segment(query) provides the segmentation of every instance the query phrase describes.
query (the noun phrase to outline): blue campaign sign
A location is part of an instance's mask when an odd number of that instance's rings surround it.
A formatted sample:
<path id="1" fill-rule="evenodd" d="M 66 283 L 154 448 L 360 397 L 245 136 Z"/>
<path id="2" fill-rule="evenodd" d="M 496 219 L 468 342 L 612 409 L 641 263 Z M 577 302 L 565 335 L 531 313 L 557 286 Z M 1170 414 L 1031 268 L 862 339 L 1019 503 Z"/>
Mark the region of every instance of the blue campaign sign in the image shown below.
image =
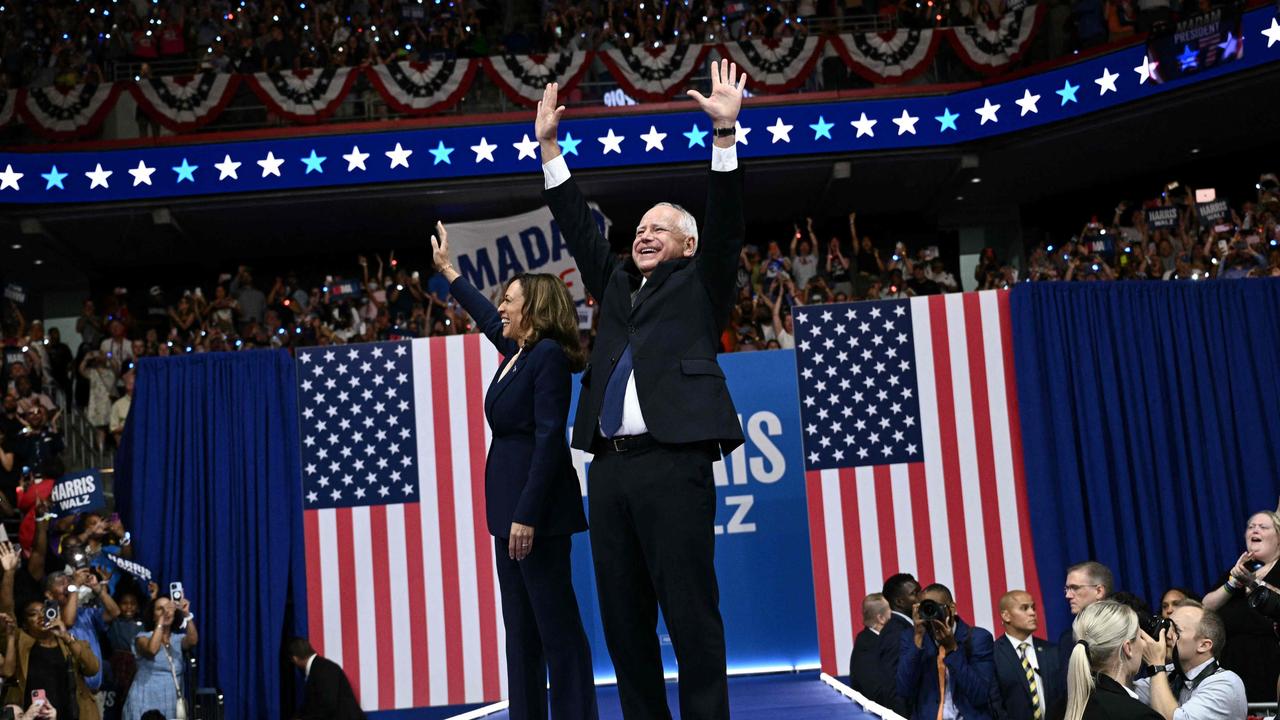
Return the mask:
<path id="1" fill-rule="evenodd" d="M 795 352 L 787 350 L 722 355 L 719 359 L 743 426 L 746 443 L 714 467 L 718 498 L 716 563 L 730 672 L 763 671 L 819 664 L 796 384 L 787 380 L 795 375 Z M 573 555 L 574 581 L 592 649 L 597 679 L 612 679 L 613 673 L 600 623 L 588 537 L 585 533 L 575 536 Z M 677 672 L 673 650 L 663 628 L 659 628 L 666 672 Z M 585 482 L 591 456 L 574 450 L 581 481 Z M 578 385 L 576 381 L 570 417 L 576 412 Z"/>
<path id="2" fill-rule="evenodd" d="M 68 474 L 59 479 L 52 492 L 51 499 L 59 515 L 73 514 L 106 508 L 105 496 L 100 474 L 96 469 Z"/>

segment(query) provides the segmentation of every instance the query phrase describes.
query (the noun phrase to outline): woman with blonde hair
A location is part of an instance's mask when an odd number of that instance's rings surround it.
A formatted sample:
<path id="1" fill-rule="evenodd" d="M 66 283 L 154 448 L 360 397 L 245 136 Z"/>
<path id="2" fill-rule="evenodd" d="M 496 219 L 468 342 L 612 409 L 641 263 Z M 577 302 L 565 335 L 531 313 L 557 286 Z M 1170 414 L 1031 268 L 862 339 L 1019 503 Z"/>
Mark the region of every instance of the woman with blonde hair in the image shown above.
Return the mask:
<path id="1" fill-rule="evenodd" d="M 484 408 L 493 436 L 485 466 L 485 496 L 488 527 L 494 541 L 506 639 L 510 718 L 547 718 L 549 675 L 551 716 L 556 720 L 595 720 L 597 712 L 591 656 L 572 584 L 570 557 L 572 535 L 587 529 L 578 479 L 565 434 L 571 395 L 571 374 L 585 367 L 573 301 L 561 278 L 550 274 L 521 274 L 505 282 L 497 308 L 453 267 L 444 224 L 436 223 L 438 236 L 431 236 L 435 267 L 450 284 L 450 291 L 504 358 L 486 394 Z"/>
<path id="2" fill-rule="evenodd" d="M 1218 658 L 1221 666 L 1240 675 L 1244 682 L 1249 702 L 1272 702 L 1276 696 L 1276 679 L 1280 672 L 1280 646 L 1276 641 L 1272 621 L 1250 607 L 1250 596 L 1264 584 L 1280 588 L 1280 513 L 1262 509 L 1248 519 L 1244 535 L 1245 550 L 1218 585 L 1203 597 L 1204 607 L 1217 611 L 1225 626 L 1227 641 Z"/>
<path id="3" fill-rule="evenodd" d="M 1143 665 L 1143 654 L 1147 643 L 1154 642 L 1139 629 L 1137 613 L 1130 608 L 1114 601 L 1104 600 L 1090 605 L 1080 612 L 1073 624 L 1073 632 L 1076 643 L 1071 652 L 1067 672 L 1067 703 L 1065 720 L 1163 720 L 1161 715 L 1140 701 L 1132 688 L 1133 677 Z"/>

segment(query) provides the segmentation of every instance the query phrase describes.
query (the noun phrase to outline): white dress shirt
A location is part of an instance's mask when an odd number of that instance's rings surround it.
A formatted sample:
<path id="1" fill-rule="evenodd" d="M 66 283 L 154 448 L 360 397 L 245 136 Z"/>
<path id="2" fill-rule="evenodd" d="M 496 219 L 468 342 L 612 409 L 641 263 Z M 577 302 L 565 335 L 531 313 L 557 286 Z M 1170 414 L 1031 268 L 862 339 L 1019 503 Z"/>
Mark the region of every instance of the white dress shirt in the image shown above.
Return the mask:
<path id="1" fill-rule="evenodd" d="M 304 675 L 304 681 L 309 678 L 309 674 L 313 663 L 317 656 L 314 652 L 308 659 L 305 666 Z"/>
<path id="2" fill-rule="evenodd" d="M 630 436 L 646 434 L 648 430 L 638 399 L 634 371 L 628 378 L 624 398 L 623 414 L 620 427 L 616 436 Z M 555 188 L 569 179 L 570 173 L 563 154 L 543 164 L 545 190 Z M 729 172 L 737 169 L 736 144 L 727 148 L 712 145 L 712 172 Z M 648 278 L 642 278 L 641 289 Z"/>
<path id="3" fill-rule="evenodd" d="M 1024 643 L 1026 644 L 1025 656 L 1035 675 L 1039 705 L 1043 718 L 1047 711 L 1047 699 L 1045 694 L 1043 678 L 1033 640 L 1029 635 L 1025 640 L 1019 640 L 1006 633 L 1006 637 L 1013 646 L 1016 656 L 1022 657 L 1019 647 Z"/>
<path id="4" fill-rule="evenodd" d="M 1244 685 L 1240 677 L 1234 672 L 1220 669 L 1212 675 L 1201 680 L 1197 680 L 1210 664 L 1211 659 L 1186 672 L 1187 679 L 1183 687 L 1171 687 L 1180 706 L 1174 712 L 1174 720 L 1238 720 L 1247 716 L 1247 702 Z M 1144 678 L 1134 683 L 1138 699 L 1149 705 L 1151 697 L 1150 686 L 1151 678 Z"/>

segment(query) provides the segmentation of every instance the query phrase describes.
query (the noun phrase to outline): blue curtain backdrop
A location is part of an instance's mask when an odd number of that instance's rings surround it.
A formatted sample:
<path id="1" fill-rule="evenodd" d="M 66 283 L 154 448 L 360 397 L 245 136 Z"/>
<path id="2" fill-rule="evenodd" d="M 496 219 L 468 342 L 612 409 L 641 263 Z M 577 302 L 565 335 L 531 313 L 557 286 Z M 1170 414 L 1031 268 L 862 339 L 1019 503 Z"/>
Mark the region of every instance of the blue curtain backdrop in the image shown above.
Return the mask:
<path id="1" fill-rule="evenodd" d="M 1054 638 L 1070 618 L 1061 590 L 1066 566 L 1088 559 L 1100 560 L 1115 572 L 1118 586 L 1156 603 L 1163 589 L 1180 584 L 1202 593 L 1229 568 L 1244 549 L 1243 530 L 1249 513 L 1276 507 L 1280 460 L 1280 280 L 1255 279 L 1207 282 L 1021 283 L 1011 297 L 1012 329 L 1029 503 L 1037 560 Z"/>
<path id="2" fill-rule="evenodd" d="M 305 626 L 304 578 L 295 372 L 291 358 L 283 351 L 255 351 L 141 360 L 130 418 L 116 467 L 117 504 L 135 536 L 139 562 L 153 570 L 165 593 L 169 580 L 182 581 L 200 629 L 199 657 L 202 685 L 216 684 L 224 693 L 228 720 L 280 717 L 281 637 Z M 286 629 L 286 605 L 292 587 L 295 591 L 295 627 Z"/>

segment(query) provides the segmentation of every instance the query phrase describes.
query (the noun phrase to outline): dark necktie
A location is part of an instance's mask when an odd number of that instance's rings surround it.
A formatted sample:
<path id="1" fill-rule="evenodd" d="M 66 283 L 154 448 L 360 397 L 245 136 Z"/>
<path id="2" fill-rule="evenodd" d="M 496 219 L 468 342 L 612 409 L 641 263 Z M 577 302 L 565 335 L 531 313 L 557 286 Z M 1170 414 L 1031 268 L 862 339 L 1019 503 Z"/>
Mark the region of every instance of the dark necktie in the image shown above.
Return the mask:
<path id="1" fill-rule="evenodd" d="M 606 387 L 601 411 L 600 420 L 601 431 L 606 438 L 610 438 L 616 435 L 621 427 L 624 407 L 626 388 L 633 369 L 632 354 L 630 344 L 628 343 L 613 370 Z"/>
<path id="2" fill-rule="evenodd" d="M 1029 643 L 1023 642 L 1018 645 L 1018 650 L 1021 664 L 1025 674 L 1031 699 L 1032 709 L 1032 716 L 1034 720 L 1040 720 L 1042 713 L 1037 684 L 1034 671 L 1030 663 L 1027 658 L 1027 651 Z"/>

